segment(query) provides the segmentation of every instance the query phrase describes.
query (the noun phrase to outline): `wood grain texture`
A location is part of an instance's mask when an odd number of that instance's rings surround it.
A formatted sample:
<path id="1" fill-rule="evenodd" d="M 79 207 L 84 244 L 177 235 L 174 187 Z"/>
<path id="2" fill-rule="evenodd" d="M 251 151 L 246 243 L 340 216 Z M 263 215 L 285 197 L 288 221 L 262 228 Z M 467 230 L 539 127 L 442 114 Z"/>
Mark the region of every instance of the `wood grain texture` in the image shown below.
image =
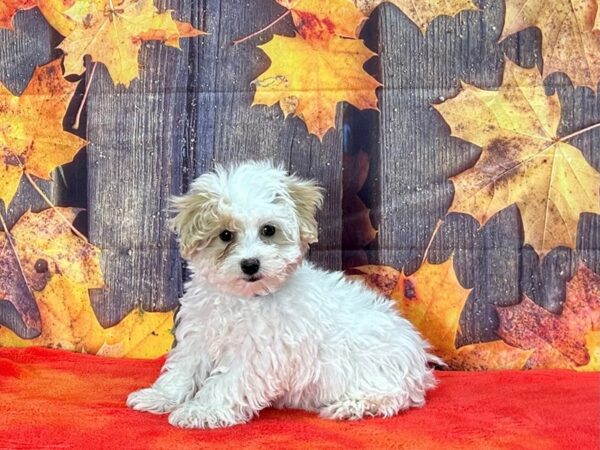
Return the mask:
<path id="1" fill-rule="evenodd" d="M 52 45 L 53 33 L 37 9 L 17 13 L 14 20 L 15 30 L 0 30 L 0 82 L 16 95 L 20 95 L 29 82 L 35 67 L 49 62 L 52 58 Z M 23 213 L 30 209 L 37 211 L 47 208 L 47 204 L 31 186 L 24 177 L 17 194 L 6 212 L 6 217 L 9 227 L 13 225 Z M 0 301 L 0 325 L 6 325 L 23 337 L 32 337 L 36 334 L 34 330 L 28 330 L 12 305 L 4 301 Z M 57 194 L 54 184 L 37 179 L 37 183 L 51 199 L 55 199 Z"/>
<path id="2" fill-rule="evenodd" d="M 318 217 L 320 234 L 319 243 L 312 248 L 310 258 L 324 267 L 341 269 L 341 221 L 342 145 L 341 116 L 338 109 L 338 130 L 328 131 L 322 143 L 314 136 L 308 134 L 305 124 L 298 118 L 284 119 L 279 107 L 251 107 L 254 89 L 250 83 L 269 66 L 269 61 L 265 54 L 255 46 L 271 39 L 273 33 L 293 35 L 292 21 L 284 21 L 253 39 L 236 46 L 232 44 L 235 39 L 249 35 L 275 19 L 285 10 L 275 2 L 266 2 L 262 0 L 250 0 L 244 3 L 207 0 L 198 2 L 198 13 L 206 18 L 206 29 L 210 34 L 200 41 L 198 51 L 191 52 L 196 58 L 193 63 L 195 81 L 193 85 L 195 100 L 190 116 L 197 132 L 189 153 L 193 156 L 194 176 L 203 173 L 218 163 L 228 163 L 245 160 L 269 158 L 282 163 L 292 172 L 318 180 L 327 190 L 325 205 Z"/>
<path id="3" fill-rule="evenodd" d="M 467 214 L 446 214 L 454 195 L 450 177 L 472 166 L 480 155 L 479 147 L 450 137 L 449 128 L 430 105 L 458 94 L 461 80 L 489 90 L 499 86 L 506 56 L 524 67 L 541 67 L 540 32 L 533 27 L 498 43 L 503 21 L 503 1 L 477 0 L 480 9 L 434 20 L 425 35 L 395 6 L 385 3 L 376 10 L 363 31 L 368 46 L 382 55 L 366 65 L 386 86 L 379 91 L 381 112 L 362 112 L 346 106 L 338 108 L 337 130 L 328 132 L 323 143 L 308 133 L 301 119 L 284 118 L 279 107 L 251 107 L 254 90 L 250 83 L 270 65 L 267 56 L 255 46 L 270 40 L 273 33 L 293 35 L 294 30 L 289 19 L 237 47 L 232 41 L 250 34 L 278 17 L 284 10 L 274 1 L 227 2 L 215 0 L 156 0 L 158 8 L 176 10 L 175 16 L 211 33 L 207 36 L 182 40 L 182 51 L 156 43 L 145 44 L 141 60 L 141 77 L 127 89 L 114 86 L 103 66 L 98 66 L 87 104 L 84 129 L 90 145 L 66 171 L 68 185 L 39 184 L 60 204 L 83 206 L 87 161 L 89 239 L 103 250 L 102 262 L 108 289 L 92 293 L 93 306 L 103 326 L 111 326 L 136 306 L 149 310 L 168 310 L 176 306 L 184 278 L 176 243 L 166 224 L 168 197 L 185 191 L 192 178 L 213 168 L 214 164 L 270 157 L 302 176 L 316 178 L 327 190 L 325 208 L 319 213 L 320 241 L 311 251 L 310 259 L 329 269 L 342 268 L 342 152 L 367 151 L 370 155 L 369 181 L 359 194 L 373 210 L 372 217 L 380 235 L 367 251 L 372 263 L 392 265 L 410 273 L 418 269 L 438 219 L 446 219 L 432 243 L 429 260 L 440 263 L 453 255 L 460 284 L 472 290 L 462 316 L 458 345 L 496 339 L 497 318 L 493 307 L 517 304 L 524 294 L 551 311 L 559 313 L 565 296 L 565 283 L 573 274 L 580 259 L 596 272 L 600 271 L 600 216 L 585 213 L 579 222 L 577 250 L 555 249 L 541 261 L 531 247 L 523 245 L 523 231 L 517 207 L 512 206 L 498 213 L 482 228 Z M 16 15 L 16 31 L 0 30 L 0 81 L 15 93 L 23 91 L 35 66 L 50 61 L 55 37 L 36 9 Z M 589 89 L 573 87 L 566 75 L 554 74 L 546 80 L 547 94 L 558 93 L 563 110 L 560 134 L 565 135 L 600 120 L 600 96 Z M 45 209 L 43 201 L 25 182 L 7 214 L 11 224 L 28 208 Z M 572 140 L 595 168 L 600 170 L 599 129 Z M 6 324 L 24 336 L 29 334 L 11 306 L 0 300 L 0 324 Z"/>
<path id="4" fill-rule="evenodd" d="M 179 50 L 156 43 L 145 43 L 141 55 L 140 68 L 141 78 L 132 82 L 130 88 L 115 87 L 104 66 L 98 65 L 87 104 L 88 172 L 89 233 L 91 242 L 102 249 L 102 262 L 107 288 L 93 293 L 93 306 L 103 326 L 111 326 L 136 306 L 151 311 L 169 310 L 174 307 L 181 292 L 181 265 L 174 237 L 167 227 L 167 210 L 169 196 L 180 192 L 184 168 L 182 150 L 185 143 L 188 77 L 189 39 L 183 39 Z M 159 9 L 175 9 L 177 19 L 190 21 L 192 0 L 156 2 Z"/>
<path id="5" fill-rule="evenodd" d="M 380 144 L 376 150 L 371 149 L 373 170 L 370 179 L 370 200 L 375 221 L 380 231 L 372 258 L 375 263 L 392 265 L 411 273 L 418 268 L 437 221 L 445 216 L 453 197 L 453 188 L 448 178 L 473 165 L 481 152 L 472 144 L 450 137 L 449 128 L 431 106 L 459 93 L 460 80 L 488 90 L 498 87 L 501 81 L 505 56 L 526 67 L 541 66 L 541 36 L 538 30 L 531 28 L 498 43 L 503 21 L 503 2 L 482 0 L 477 2 L 480 10 L 464 12 L 455 17 L 438 17 L 424 35 L 393 5 L 383 4 L 371 20 L 377 20 L 378 50 L 381 54 L 380 71 L 385 88 L 381 91 Z M 555 249 L 540 262 L 532 248 L 523 245 L 523 231 L 517 207 L 513 206 L 501 211 L 480 229 L 474 218 L 461 214 L 449 214 L 434 240 L 428 259 L 439 263 L 453 255 L 458 278 L 463 286 L 473 289 L 461 317 L 461 334 L 456 343 L 463 344 L 497 339 L 495 332 L 498 324 L 494 306 L 516 304 L 525 293 L 551 311 L 560 312 L 565 293 L 565 283 L 572 275 L 577 262 L 575 253 L 563 248 Z M 563 105 L 562 135 L 598 121 L 598 101 L 589 89 L 574 89 L 565 77 L 553 76 L 546 80 L 548 95 L 556 88 Z M 580 225 L 578 247 L 585 261 L 597 270 L 599 265 L 598 250 L 598 216 L 583 216 Z M 600 135 L 589 133 L 576 142 L 592 164 L 598 169 L 599 157 L 591 150 Z"/>

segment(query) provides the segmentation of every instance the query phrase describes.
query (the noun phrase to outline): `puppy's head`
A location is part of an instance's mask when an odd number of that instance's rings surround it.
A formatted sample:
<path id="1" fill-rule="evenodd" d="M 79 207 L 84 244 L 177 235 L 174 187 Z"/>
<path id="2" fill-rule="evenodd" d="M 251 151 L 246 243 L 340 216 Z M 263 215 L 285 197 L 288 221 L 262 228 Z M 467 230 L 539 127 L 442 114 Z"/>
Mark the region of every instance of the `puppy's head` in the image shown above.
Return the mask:
<path id="1" fill-rule="evenodd" d="M 229 168 L 217 167 L 214 172 L 202 175 L 193 182 L 188 193 L 172 200 L 172 209 L 175 214 L 171 222 L 172 227 L 178 235 L 182 254 L 189 262 L 196 276 L 201 276 L 218 290 L 227 293 L 247 297 L 275 292 L 299 264 L 309 245 L 317 241 L 318 233 L 315 215 L 323 200 L 322 190 L 315 182 L 301 179 L 268 162 L 248 162 Z"/>

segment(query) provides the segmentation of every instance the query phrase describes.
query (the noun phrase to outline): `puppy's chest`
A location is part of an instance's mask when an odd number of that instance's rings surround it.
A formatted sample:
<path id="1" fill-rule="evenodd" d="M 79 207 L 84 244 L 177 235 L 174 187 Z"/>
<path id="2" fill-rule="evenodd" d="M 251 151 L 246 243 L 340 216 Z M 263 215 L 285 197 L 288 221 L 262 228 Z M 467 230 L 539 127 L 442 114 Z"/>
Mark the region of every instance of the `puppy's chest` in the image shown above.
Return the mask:
<path id="1" fill-rule="evenodd" d="M 279 347 L 283 345 L 291 345 L 302 337 L 293 331 L 295 319 L 283 310 L 259 304 L 240 305 L 219 305 L 219 307 L 208 308 L 203 312 L 202 329 L 202 339 L 213 357 L 220 357 L 225 353 L 245 353 L 259 349 Z"/>

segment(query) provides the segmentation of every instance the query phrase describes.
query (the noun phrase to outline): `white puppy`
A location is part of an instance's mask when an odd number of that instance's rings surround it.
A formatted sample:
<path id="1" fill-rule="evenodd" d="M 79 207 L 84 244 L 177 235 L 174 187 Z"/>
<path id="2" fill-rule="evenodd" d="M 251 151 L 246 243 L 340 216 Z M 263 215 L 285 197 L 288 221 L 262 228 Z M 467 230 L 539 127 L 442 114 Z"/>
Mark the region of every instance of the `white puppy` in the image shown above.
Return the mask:
<path id="1" fill-rule="evenodd" d="M 130 394 L 126 403 L 132 408 L 153 413 L 170 413 L 168 422 L 179 427 L 213 428 L 245 423 L 265 407 L 296 408 L 319 412 L 322 417 L 337 419 L 356 419 L 366 416 L 391 416 L 410 407 L 424 405 L 426 390 L 434 386 L 435 380 L 428 363 L 441 361 L 428 353 L 428 345 L 408 321 L 399 315 L 392 302 L 365 288 L 362 284 L 345 279 L 341 272 L 325 272 L 302 260 L 309 245 L 317 241 L 316 209 L 322 204 L 322 191 L 314 182 L 302 180 L 267 162 L 249 162 L 227 169 L 221 167 L 196 179 L 187 194 L 172 201 L 176 214 L 171 223 L 179 236 L 182 255 L 188 260 L 192 273 L 177 316 L 176 345 L 169 354 L 160 376 L 151 387 Z"/>

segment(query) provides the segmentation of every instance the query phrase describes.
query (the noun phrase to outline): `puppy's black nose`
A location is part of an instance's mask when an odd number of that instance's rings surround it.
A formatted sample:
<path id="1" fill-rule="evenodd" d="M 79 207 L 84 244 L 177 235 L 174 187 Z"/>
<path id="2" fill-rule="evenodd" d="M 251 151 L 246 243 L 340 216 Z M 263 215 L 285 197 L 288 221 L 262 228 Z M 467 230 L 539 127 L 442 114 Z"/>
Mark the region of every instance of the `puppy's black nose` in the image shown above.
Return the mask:
<path id="1" fill-rule="evenodd" d="M 258 259 L 254 258 L 249 258 L 251 259 L 245 259 L 241 261 L 241 268 L 244 273 L 248 275 L 252 275 L 256 274 L 259 270 L 260 266 L 260 263 Z"/>

